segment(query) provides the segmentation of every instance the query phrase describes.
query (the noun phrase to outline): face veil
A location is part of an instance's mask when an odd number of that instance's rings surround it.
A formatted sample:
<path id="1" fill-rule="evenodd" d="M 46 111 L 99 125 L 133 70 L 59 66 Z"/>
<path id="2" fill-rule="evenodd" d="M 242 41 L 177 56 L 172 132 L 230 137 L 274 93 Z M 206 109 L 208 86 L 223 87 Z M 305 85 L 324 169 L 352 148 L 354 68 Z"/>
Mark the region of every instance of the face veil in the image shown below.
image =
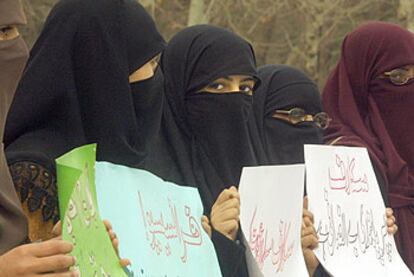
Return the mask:
<path id="1" fill-rule="evenodd" d="M 147 88 L 140 94 L 132 94 L 128 76 L 162 51 L 164 42 L 152 19 L 140 4 L 132 0 L 117 1 L 113 0 L 90 0 L 63 0 L 58 2 L 49 15 L 42 31 L 31 52 L 30 58 L 14 99 L 6 126 L 5 143 L 9 162 L 29 161 L 38 163 L 53 171 L 55 158 L 73 148 L 88 143 L 98 143 L 97 159 L 135 167 L 139 165 L 146 155 L 146 126 L 137 112 L 145 111 L 145 101 L 152 102 L 141 95 L 155 98 Z M 162 107 L 157 107 L 160 114 Z"/>
<path id="2" fill-rule="evenodd" d="M 321 100 L 318 88 L 314 82 L 301 71 L 292 67 L 283 65 L 270 65 L 259 68 L 259 75 L 262 80 L 262 84 L 254 95 L 254 122 L 251 126 L 251 132 L 255 142 L 256 153 L 263 153 L 259 157 L 261 164 L 287 164 L 304 163 L 304 144 L 322 144 L 322 131 L 313 122 L 304 122 L 293 125 L 293 124 L 272 117 L 276 110 L 288 111 L 294 108 L 299 108 L 304 110 L 306 114 L 314 115 L 318 113 L 322 112 Z"/>
<path id="3" fill-rule="evenodd" d="M 251 110 L 252 97 L 242 93 L 214 94 L 198 91 L 213 81 L 221 77 L 236 75 L 245 75 L 257 78 L 254 54 L 250 44 L 236 35 L 224 29 L 206 25 L 200 25 L 185 29 L 177 34 L 170 42 L 162 56 L 161 64 L 165 78 L 165 95 L 173 117 L 180 131 L 186 139 L 191 153 L 193 172 L 206 184 L 214 199 L 226 187 L 238 184 L 242 166 L 254 165 L 255 161 L 247 127 L 247 117 Z M 231 54 L 228 49 L 232 49 Z"/>

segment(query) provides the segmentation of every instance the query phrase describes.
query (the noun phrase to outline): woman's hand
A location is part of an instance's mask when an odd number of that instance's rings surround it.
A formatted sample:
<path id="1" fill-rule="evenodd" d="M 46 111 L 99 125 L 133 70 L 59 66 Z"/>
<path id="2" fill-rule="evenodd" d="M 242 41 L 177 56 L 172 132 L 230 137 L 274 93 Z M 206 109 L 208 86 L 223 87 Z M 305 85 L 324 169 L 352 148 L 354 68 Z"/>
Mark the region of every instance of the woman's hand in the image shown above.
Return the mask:
<path id="1" fill-rule="evenodd" d="M 309 275 L 312 276 L 319 265 L 319 261 L 313 251 L 318 245 L 318 237 L 316 231 L 314 227 L 314 220 L 313 215 L 308 209 L 308 198 L 307 195 L 304 199 L 303 214 L 301 236 L 301 241 L 302 249 Z"/>
<path id="2" fill-rule="evenodd" d="M 212 237 L 212 230 L 209 220 L 207 216 L 203 215 L 201 221 L 202 219 L 202 226 L 203 228 L 210 238 Z"/>
<path id="3" fill-rule="evenodd" d="M 119 256 L 119 241 L 115 232 L 114 232 L 110 223 L 108 220 L 103 220 L 103 222 L 110 238 L 115 251 Z M 54 227 L 52 231 L 52 234 L 56 237 L 53 239 L 60 239 L 62 234 L 61 220 Z M 120 266 L 125 267 L 131 264 L 131 262 L 127 259 L 120 259 Z"/>
<path id="4" fill-rule="evenodd" d="M 394 235 L 398 230 L 398 227 L 396 223 L 396 220 L 393 214 L 393 210 L 390 208 L 386 208 L 386 214 L 387 230 L 390 235 Z"/>
<path id="5" fill-rule="evenodd" d="M 0 276 L 17 276 L 22 277 L 43 276 L 66 277 L 79 276 L 78 273 L 69 271 L 69 268 L 77 262 L 74 257 L 68 255 L 73 249 L 73 245 L 70 243 L 65 241 L 53 239 L 48 241 L 28 244 L 17 247 L 10 251 L 0 256 Z M 52 274 L 50 272 L 58 272 Z"/>
<path id="6" fill-rule="evenodd" d="M 229 189 L 225 189 L 218 197 L 212 208 L 211 212 L 210 217 L 211 226 L 216 230 L 224 235 L 230 239 L 234 241 L 236 239 L 239 228 L 240 204 L 240 196 L 238 191 L 236 187 L 233 186 Z"/>
<path id="7" fill-rule="evenodd" d="M 103 222 L 109 235 L 113 246 L 118 256 L 119 256 L 119 241 L 115 232 L 114 232 L 110 223 L 108 220 L 103 220 Z M 130 260 L 126 259 L 120 259 L 120 265 L 123 267 L 129 266 L 131 264 Z"/>

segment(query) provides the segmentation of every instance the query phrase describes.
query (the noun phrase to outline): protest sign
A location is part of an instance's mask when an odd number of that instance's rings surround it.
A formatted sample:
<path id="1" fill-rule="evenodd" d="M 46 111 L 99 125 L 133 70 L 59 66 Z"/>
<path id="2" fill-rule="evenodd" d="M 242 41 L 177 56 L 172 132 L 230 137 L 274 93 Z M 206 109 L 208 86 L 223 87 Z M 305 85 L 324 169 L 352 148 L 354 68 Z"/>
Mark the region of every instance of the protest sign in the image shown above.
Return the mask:
<path id="1" fill-rule="evenodd" d="M 111 241 L 104 225 L 100 217 L 97 205 L 95 185 L 95 167 L 96 145 L 87 145 L 73 150 L 66 154 L 56 160 L 57 170 L 57 177 L 59 201 L 60 212 L 62 220 L 62 239 L 73 243 L 74 248 L 71 254 L 76 257 L 76 264 L 72 269 L 79 272 L 80 276 L 114 276 L 118 277 L 127 276 L 125 272 L 119 263 L 119 259 L 114 249 Z"/>
<path id="2" fill-rule="evenodd" d="M 304 165 L 291 165 L 287 166 L 276 166 L 244 167 L 240 182 L 241 208 L 241 223 L 246 245 L 249 251 L 246 256 L 247 258 L 250 276 L 263 276 L 267 277 L 274 276 L 308 276 L 301 248 L 301 234 L 304 186 Z"/>
<path id="3" fill-rule="evenodd" d="M 96 168 L 99 205 L 103 216 L 111 221 L 112 225 L 120 240 L 120 256 L 129 258 L 132 263 L 132 271 L 135 276 L 210 277 L 221 276 L 220 269 L 214 247 L 206 232 L 202 229 L 201 220 L 203 209 L 201 199 L 196 188 L 180 186 L 163 180 L 147 171 L 143 170 L 130 168 L 105 162 L 98 162 Z"/>
<path id="4" fill-rule="evenodd" d="M 319 246 L 315 252 L 319 260 L 327 270 L 335 277 L 348 276 L 395 276 L 404 277 L 413 276 L 402 260 L 396 248 L 393 237 L 387 233 L 387 229 L 385 213 L 385 206 L 366 148 L 311 145 L 305 145 L 306 177 L 307 191 L 309 198 L 309 208 L 314 213 L 316 230 L 319 237 Z"/>

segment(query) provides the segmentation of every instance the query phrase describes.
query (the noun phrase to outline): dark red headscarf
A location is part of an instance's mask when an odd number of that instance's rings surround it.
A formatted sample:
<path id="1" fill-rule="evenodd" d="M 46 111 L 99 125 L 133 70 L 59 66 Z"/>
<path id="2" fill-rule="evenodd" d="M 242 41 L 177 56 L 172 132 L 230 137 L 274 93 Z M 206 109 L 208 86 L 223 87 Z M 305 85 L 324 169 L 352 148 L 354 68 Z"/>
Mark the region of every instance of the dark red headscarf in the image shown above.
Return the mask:
<path id="1" fill-rule="evenodd" d="M 342 52 L 340 60 L 330 77 L 323 92 L 323 102 L 325 110 L 333 119 L 332 123 L 326 133 L 326 142 L 330 143 L 336 139 L 340 145 L 367 147 L 376 168 L 382 173 L 384 179 L 390 205 L 394 210 L 399 228 L 396 238 L 400 252 L 408 266 L 414 271 L 414 119 L 414 79 L 404 86 L 395 86 L 387 79 L 378 78 L 384 72 L 407 65 L 414 65 L 414 34 L 398 25 L 381 22 L 370 22 L 362 25 L 346 36 L 342 46 Z"/>

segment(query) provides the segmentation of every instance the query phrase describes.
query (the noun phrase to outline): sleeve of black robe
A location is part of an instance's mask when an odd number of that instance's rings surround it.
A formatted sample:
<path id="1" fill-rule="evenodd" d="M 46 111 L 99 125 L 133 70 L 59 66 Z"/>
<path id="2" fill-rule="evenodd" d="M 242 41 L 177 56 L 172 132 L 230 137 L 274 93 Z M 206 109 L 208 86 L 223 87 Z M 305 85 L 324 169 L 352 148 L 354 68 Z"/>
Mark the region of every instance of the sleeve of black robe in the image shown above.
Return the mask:
<path id="1" fill-rule="evenodd" d="M 330 277 L 330 276 L 327 272 L 323 267 L 320 263 L 312 276 L 313 277 Z"/>
<path id="2" fill-rule="evenodd" d="M 249 277 L 248 272 L 245 255 L 245 247 L 241 244 L 231 240 L 219 232 L 213 229 L 212 232 L 212 241 L 216 251 L 219 263 L 223 277 Z"/>

